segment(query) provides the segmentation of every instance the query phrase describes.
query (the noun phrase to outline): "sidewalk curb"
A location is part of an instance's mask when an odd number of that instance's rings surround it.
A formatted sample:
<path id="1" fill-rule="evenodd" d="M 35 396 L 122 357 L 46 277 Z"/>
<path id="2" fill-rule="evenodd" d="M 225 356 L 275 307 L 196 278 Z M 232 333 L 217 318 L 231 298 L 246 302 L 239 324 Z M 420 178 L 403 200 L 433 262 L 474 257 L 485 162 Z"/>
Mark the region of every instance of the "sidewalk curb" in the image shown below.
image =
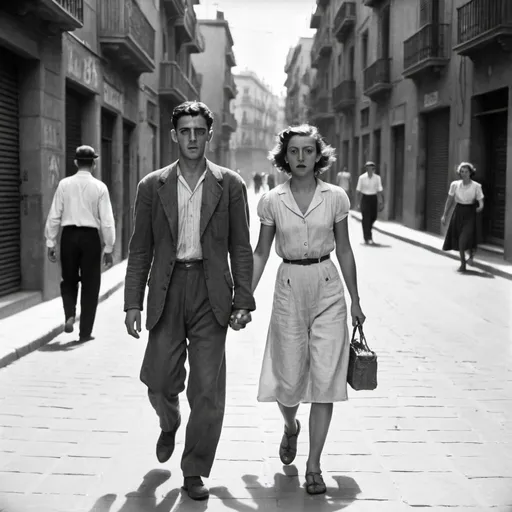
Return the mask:
<path id="1" fill-rule="evenodd" d="M 374 224 L 373 229 L 376 231 L 391 237 L 397 239 L 415 246 L 423 248 L 431 252 L 459 261 L 459 257 L 456 255 L 449 252 L 425 243 L 402 236 Z M 504 278 L 508 280 L 512 280 L 512 275 L 502 271 L 491 265 L 474 260 L 472 266 L 481 270 L 483 270 L 491 274 Z M 359 222 L 363 221 L 358 215 L 353 212 L 349 212 L 351 217 Z"/>
<path id="2" fill-rule="evenodd" d="M 23 346 L 16 348 L 6 355 L 0 358 L 0 369 L 5 367 L 45 345 L 51 341 L 57 336 L 63 332 L 63 324 L 60 325 L 41 335 Z M 102 303 L 123 286 L 125 280 L 123 279 L 116 283 L 99 296 L 98 304 Z M 76 315 L 76 320 L 80 319 L 80 315 Z"/>

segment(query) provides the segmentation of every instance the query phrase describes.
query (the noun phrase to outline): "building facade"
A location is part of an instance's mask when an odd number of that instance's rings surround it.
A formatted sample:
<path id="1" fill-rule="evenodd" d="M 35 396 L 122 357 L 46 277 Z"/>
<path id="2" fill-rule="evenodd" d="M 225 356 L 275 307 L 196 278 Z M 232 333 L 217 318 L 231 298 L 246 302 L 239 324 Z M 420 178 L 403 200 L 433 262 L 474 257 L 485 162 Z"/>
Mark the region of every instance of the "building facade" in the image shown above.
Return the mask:
<path id="1" fill-rule="evenodd" d="M 317 30 L 312 51 L 312 63 L 317 69 L 316 88 L 311 97 L 313 118 L 320 124 L 328 119 L 331 126 L 329 138 L 337 147 L 340 159 L 338 167 L 345 166 L 352 172 L 355 183 L 365 161 L 369 159 L 376 161 L 385 188 L 386 206 L 381 218 L 394 220 L 412 228 L 439 234 L 443 232 L 440 221 L 450 182 L 456 178 L 455 170 L 460 161 L 472 161 L 477 167 L 476 180 L 482 183 L 486 200 L 480 228 L 483 242 L 502 252 L 507 260 L 512 260 L 512 112 L 508 105 L 512 100 L 512 46 L 510 42 L 512 19 L 512 3 L 507 0 L 365 0 L 361 1 L 319 0 L 310 25 Z"/>
<path id="2" fill-rule="evenodd" d="M 217 10 L 216 19 L 200 19 L 199 24 L 199 29 L 206 42 L 204 52 L 193 56 L 193 64 L 202 77 L 201 100 L 207 104 L 214 114 L 214 134 L 207 150 L 207 157 L 216 163 L 229 168 L 233 168 L 235 164 L 234 152 L 231 148 L 231 138 L 238 126 L 234 115 L 231 110 L 231 103 L 237 94 L 237 89 L 231 70 L 236 64 L 233 48 L 233 40 L 228 21 L 224 19 L 224 14 Z"/>
<path id="3" fill-rule="evenodd" d="M 298 45 L 290 49 L 285 67 L 285 71 L 287 78 L 284 84 L 287 90 L 285 104 L 285 116 L 287 124 L 292 125 L 306 123 L 309 117 L 309 112 L 308 108 L 311 85 L 314 81 L 316 75 L 315 71 L 311 66 L 311 51 L 313 42 L 313 38 L 306 38 L 304 37 L 299 39 Z"/>
<path id="4" fill-rule="evenodd" d="M 269 150 L 274 146 L 276 133 L 282 128 L 278 125 L 279 99 L 259 77 L 253 71 L 244 71 L 235 75 L 236 86 L 239 92 L 235 102 L 235 115 L 238 125 L 235 140 L 235 157 L 236 167 L 246 182 L 249 183 L 255 173 L 275 174 L 275 170 L 267 158 Z"/>
<path id="5" fill-rule="evenodd" d="M 17 2 L 9 0 L 0 5 L 0 197 L 0 317 L 59 295 L 60 267 L 47 261 L 44 234 L 44 224 L 59 180 L 76 172 L 73 161 L 76 147 L 82 144 L 92 145 L 100 154 L 95 175 L 106 183 L 110 193 L 116 222 L 117 239 L 113 254 L 115 264 L 126 257 L 132 226 L 132 210 L 138 179 L 168 160 L 165 151 L 160 155 L 161 138 L 164 142 L 169 135 L 160 135 L 163 124 L 161 120 L 172 104 L 167 102 L 169 89 L 182 91 L 179 100 L 199 96 L 199 90 L 186 90 L 186 79 L 193 83 L 194 73 L 188 54 L 202 49 L 195 37 L 195 19 L 192 0 L 159 1 L 123 0 L 43 0 L 37 2 Z M 186 68 L 182 75 L 166 62 L 168 58 Z M 171 39 L 176 53 L 170 54 Z"/>

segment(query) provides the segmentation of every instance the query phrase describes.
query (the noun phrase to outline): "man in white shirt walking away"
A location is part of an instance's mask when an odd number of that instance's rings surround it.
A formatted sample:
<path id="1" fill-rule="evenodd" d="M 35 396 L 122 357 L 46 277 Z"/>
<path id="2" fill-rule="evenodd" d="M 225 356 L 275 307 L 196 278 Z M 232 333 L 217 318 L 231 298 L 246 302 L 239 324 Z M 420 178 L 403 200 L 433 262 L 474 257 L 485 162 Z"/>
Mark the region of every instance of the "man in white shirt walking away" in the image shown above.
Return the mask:
<path id="1" fill-rule="evenodd" d="M 372 233 L 372 228 L 374 223 L 377 218 L 378 211 L 382 211 L 384 207 L 383 189 L 381 179 L 379 175 L 375 174 L 375 162 L 368 161 L 365 165 L 366 172 L 359 176 L 356 189 L 357 193 L 357 203 L 362 215 L 362 225 L 364 240 L 366 244 L 373 244 Z"/>
<path id="2" fill-rule="evenodd" d="M 63 302 L 65 317 L 64 331 L 68 333 L 73 332 L 76 313 L 76 307 L 79 281 L 81 281 L 81 310 L 79 340 L 83 342 L 93 340 L 92 332 L 98 303 L 101 279 L 101 257 L 102 251 L 100 231 L 105 245 L 103 261 L 106 266 L 111 266 L 113 262 L 112 252 L 115 241 L 115 225 L 112 208 L 107 187 L 104 183 L 92 176 L 98 156 L 92 147 L 84 145 L 77 148 L 74 162 L 78 169 L 77 173 L 60 181 L 54 196 L 45 227 L 45 235 L 49 261 L 57 262 L 56 239 L 62 226 L 60 254 L 62 278 L 61 285 L 61 294 Z"/>

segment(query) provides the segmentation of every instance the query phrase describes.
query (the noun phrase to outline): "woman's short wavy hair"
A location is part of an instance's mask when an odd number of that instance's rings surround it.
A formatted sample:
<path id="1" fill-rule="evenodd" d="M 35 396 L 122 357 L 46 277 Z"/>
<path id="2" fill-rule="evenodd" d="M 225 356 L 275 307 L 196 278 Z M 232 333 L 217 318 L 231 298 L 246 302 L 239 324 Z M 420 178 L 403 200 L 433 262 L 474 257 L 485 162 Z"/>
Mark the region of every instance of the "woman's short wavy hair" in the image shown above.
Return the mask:
<path id="1" fill-rule="evenodd" d="M 476 168 L 471 163 L 467 162 L 461 162 L 458 166 L 456 172 L 460 177 L 461 172 L 464 167 L 467 167 L 469 170 L 470 174 L 470 178 L 471 178 L 475 175 L 476 171 Z"/>
<path id="2" fill-rule="evenodd" d="M 279 133 L 276 137 L 276 145 L 269 153 L 268 158 L 275 167 L 280 171 L 284 172 L 289 175 L 291 174 L 291 169 L 285 158 L 289 142 L 293 136 L 302 136 L 311 137 L 315 140 L 317 153 L 322 156 L 315 165 L 314 171 L 316 176 L 320 175 L 328 170 L 336 160 L 334 148 L 326 143 L 320 133 L 317 127 L 307 124 L 302 125 L 290 126 Z"/>

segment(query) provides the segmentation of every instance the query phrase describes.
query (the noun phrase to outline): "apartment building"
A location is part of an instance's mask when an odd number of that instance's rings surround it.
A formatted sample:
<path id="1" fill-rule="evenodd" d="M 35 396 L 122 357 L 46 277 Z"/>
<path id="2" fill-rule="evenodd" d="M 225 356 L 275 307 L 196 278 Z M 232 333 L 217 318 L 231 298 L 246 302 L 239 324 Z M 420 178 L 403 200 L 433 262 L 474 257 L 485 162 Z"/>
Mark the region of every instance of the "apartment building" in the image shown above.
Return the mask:
<path id="1" fill-rule="evenodd" d="M 279 98 L 253 71 L 244 71 L 235 75 L 235 82 L 239 93 L 235 100 L 234 111 L 238 126 L 235 138 L 235 163 L 246 183 L 250 182 L 254 173 L 275 173 L 274 169 L 268 160 L 268 153 L 275 143 L 275 137 L 280 128 L 278 124 Z"/>
<path id="2" fill-rule="evenodd" d="M 230 168 L 235 167 L 235 156 L 231 146 L 231 138 L 238 126 L 234 115 L 231 110 L 231 103 L 238 93 L 231 70 L 236 64 L 233 48 L 233 40 L 228 21 L 224 19 L 224 13 L 217 10 L 215 19 L 199 19 L 199 29 L 206 42 L 204 53 L 193 55 L 193 63 L 202 78 L 201 100 L 205 102 L 214 113 L 214 137 L 208 146 L 207 157 L 218 164 Z"/>
<path id="3" fill-rule="evenodd" d="M 37 2 L 19 2 L 7 0 L 0 5 L 0 216 L 0 317 L 59 295 L 60 267 L 47 261 L 44 237 L 44 224 L 59 180 L 74 173 L 74 149 L 81 144 L 91 144 L 100 154 L 95 173 L 109 188 L 117 230 L 114 258 L 115 263 L 126 257 L 132 226 L 132 211 L 137 182 L 147 173 L 170 161 L 166 151 L 160 152 L 161 141 L 169 140 L 167 121 L 171 107 L 184 99 L 199 98 L 199 90 L 189 54 L 203 50 L 197 34 L 193 5 L 198 0 L 41 0 Z"/>
<path id="4" fill-rule="evenodd" d="M 480 226 L 484 244 L 512 261 L 512 118 L 509 107 L 512 96 L 512 3 L 507 0 L 401 0 L 319 1 L 310 25 L 317 30 L 311 60 L 318 70 L 317 89 L 310 98 L 314 108 L 325 104 L 325 112 L 316 116 L 318 123 L 328 118 L 340 155 L 339 166 L 347 166 L 353 174 L 355 183 L 365 161 L 369 159 L 376 161 L 385 188 L 386 206 L 381 218 L 398 221 L 409 227 L 437 234 L 443 233 L 440 221 L 449 183 L 456 178 L 455 169 L 461 161 L 469 160 L 477 166 L 476 180 L 482 183 L 486 200 Z"/>
<path id="5" fill-rule="evenodd" d="M 298 44 L 289 51 L 285 67 L 285 71 L 287 78 L 284 84 L 287 90 L 285 104 L 285 116 L 287 124 L 292 125 L 300 124 L 306 122 L 309 116 L 309 112 L 308 108 L 311 85 L 314 81 L 315 77 L 315 71 L 311 66 L 311 50 L 313 42 L 313 38 L 303 37 L 299 39 Z"/>

